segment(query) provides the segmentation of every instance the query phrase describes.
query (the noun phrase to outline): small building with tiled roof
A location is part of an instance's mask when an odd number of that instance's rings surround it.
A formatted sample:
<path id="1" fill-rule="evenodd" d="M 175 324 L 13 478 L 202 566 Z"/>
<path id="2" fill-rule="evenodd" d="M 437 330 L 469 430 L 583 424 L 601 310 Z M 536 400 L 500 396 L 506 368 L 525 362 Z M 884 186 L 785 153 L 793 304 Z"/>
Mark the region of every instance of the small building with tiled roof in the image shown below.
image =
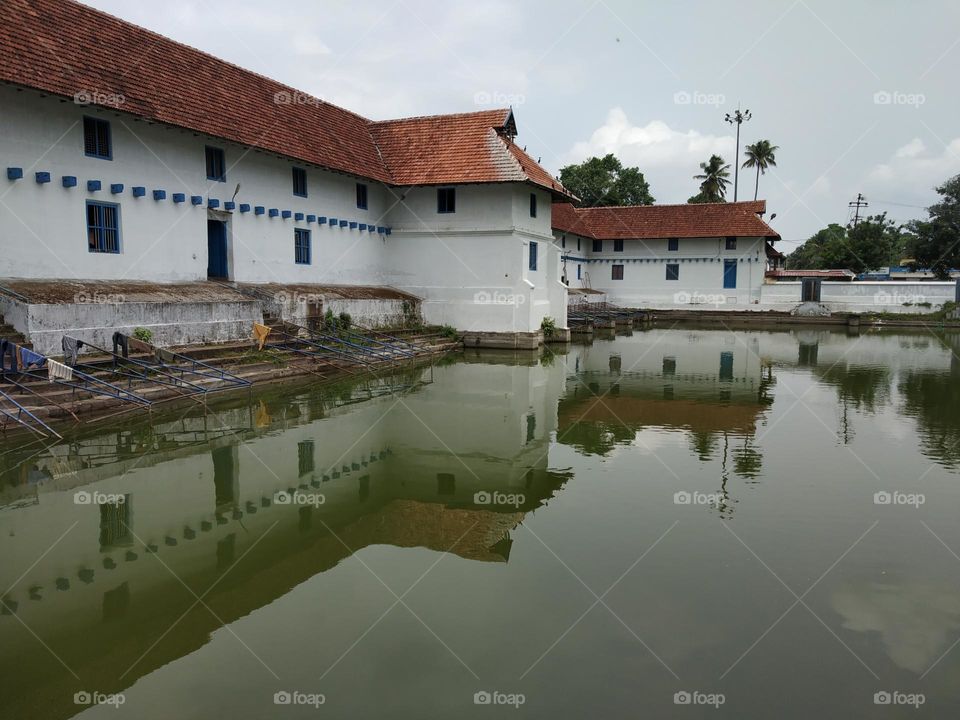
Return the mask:
<path id="1" fill-rule="evenodd" d="M 552 214 L 554 234 L 562 256 L 564 282 L 572 288 L 591 288 L 604 293 L 611 303 L 632 307 L 670 307 L 701 306 L 724 309 L 740 309 L 758 303 L 765 272 L 778 255 L 771 245 L 781 238 L 762 218 L 766 211 L 765 200 L 727 203 L 578 208 L 567 202 L 554 203 Z"/>
<path id="2" fill-rule="evenodd" d="M 251 283 L 390 286 L 420 297 L 425 321 L 493 333 L 536 335 L 544 316 L 566 326 L 566 292 L 560 281 L 560 257 L 552 242 L 551 203 L 574 198 L 515 142 L 516 122 L 510 109 L 375 121 L 72 0 L 6 0 L 0 4 L 0 116 L 3 121 L 0 220 L 5 252 L 0 255 L 0 278 L 145 281 L 171 283 L 218 279 Z M 488 303 L 490 297 L 513 297 L 513 303 Z"/>

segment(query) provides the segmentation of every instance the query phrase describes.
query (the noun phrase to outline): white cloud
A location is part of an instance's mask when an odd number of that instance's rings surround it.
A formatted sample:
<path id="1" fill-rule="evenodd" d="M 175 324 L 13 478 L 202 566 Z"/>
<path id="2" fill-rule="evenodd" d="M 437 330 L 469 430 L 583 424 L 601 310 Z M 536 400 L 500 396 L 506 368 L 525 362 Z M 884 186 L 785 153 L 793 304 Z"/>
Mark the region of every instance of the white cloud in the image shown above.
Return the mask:
<path id="1" fill-rule="evenodd" d="M 713 154 L 719 154 L 729 161 L 735 154 L 735 140 L 733 136 L 705 134 L 695 129 L 683 130 L 674 129 L 661 120 L 652 120 L 644 125 L 633 125 L 622 108 L 616 106 L 610 110 L 604 123 L 594 131 L 589 139 L 575 143 L 564 159 L 564 164 L 580 162 L 589 157 L 613 153 L 626 165 L 639 167 L 644 174 L 658 203 L 683 202 L 697 191 L 698 183 L 691 177 L 699 171 L 699 163 L 706 161 Z"/>
<path id="2" fill-rule="evenodd" d="M 318 36 L 312 33 L 301 32 L 294 35 L 293 42 L 294 51 L 299 55 L 312 56 L 329 54 L 331 50 Z"/>
<path id="3" fill-rule="evenodd" d="M 894 152 L 890 159 L 873 167 L 867 175 L 867 184 L 875 189 L 928 193 L 932 187 L 938 185 L 948 178 L 960 172 L 960 137 L 952 140 L 939 152 L 929 150 L 920 138 L 914 138 Z"/>

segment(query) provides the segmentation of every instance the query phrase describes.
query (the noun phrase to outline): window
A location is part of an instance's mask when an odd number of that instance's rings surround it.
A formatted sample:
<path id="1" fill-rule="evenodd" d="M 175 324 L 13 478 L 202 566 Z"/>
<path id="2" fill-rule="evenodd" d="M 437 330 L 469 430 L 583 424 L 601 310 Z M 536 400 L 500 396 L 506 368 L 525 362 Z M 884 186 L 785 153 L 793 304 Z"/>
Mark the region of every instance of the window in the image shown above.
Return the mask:
<path id="1" fill-rule="evenodd" d="M 310 230 L 299 229 L 295 229 L 295 264 L 311 264 L 311 239 Z"/>
<path id="2" fill-rule="evenodd" d="M 209 146 L 205 146 L 207 179 L 224 182 L 226 181 L 225 172 L 225 158 L 223 149 Z"/>
<path id="3" fill-rule="evenodd" d="M 314 461 L 314 442 L 311 438 L 298 443 L 298 472 L 301 477 L 314 471 L 315 464 Z"/>
<path id="4" fill-rule="evenodd" d="M 624 242 L 622 239 L 614 240 L 614 252 L 623 252 L 624 248 Z"/>
<path id="5" fill-rule="evenodd" d="M 84 151 L 87 156 L 110 160 L 112 159 L 112 149 L 110 123 L 105 120 L 89 117 L 83 117 L 84 141 Z"/>
<path id="6" fill-rule="evenodd" d="M 577 241 L 577 251 L 581 251 L 581 240 L 578 236 Z"/>
<path id="7" fill-rule="evenodd" d="M 530 217 L 535 218 L 537 217 L 537 197 L 535 193 L 530 193 Z"/>
<path id="8" fill-rule="evenodd" d="M 529 244 L 529 271 L 537 271 L 537 256 L 538 246 L 537 242 L 531 241 Z"/>
<path id="9" fill-rule="evenodd" d="M 676 373 L 676 358 L 671 356 L 662 357 L 662 374 L 665 376 L 674 376 Z"/>
<path id="10" fill-rule="evenodd" d="M 562 248 L 566 248 L 566 240 L 565 235 L 562 235 L 561 238 L 561 246 Z"/>
<path id="11" fill-rule="evenodd" d="M 581 269 L 582 267 L 579 263 L 577 266 L 577 280 L 582 279 L 581 274 Z"/>
<path id="12" fill-rule="evenodd" d="M 362 183 L 356 183 L 356 203 L 358 209 L 368 209 L 368 188 L 366 184 Z"/>
<path id="13" fill-rule="evenodd" d="M 610 267 L 612 267 L 612 271 L 611 280 L 623 280 L 624 274 L 624 265 L 620 264 L 615 264 Z"/>
<path id="14" fill-rule="evenodd" d="M 668 238 L 668 251 L 678 251 L 679 247 L 679 238 Z"/>
<path id="15" fill-rule="evenodd" d="M 292 170 L 293 194 L 300 197 L 307 197 L 307 177 L 305 169 L 297 167 L 293 167 Z"/>
<path id="16" fill-rule="evenodd" d="M 120 253 L 119 205 L 113 204 L 88 201 L 86 205 L 88 242 L 88 248 L 89 252 Z"/>
<path id="17" fill-rule="evenodd" d="M 603 240 L 593 240 L 592 247 L 593 252 L 603 252 Z"/>
<path id="18" fill-rule="evenodd" d="M 666 266 L 666 280 L 679 280 L 679 264 L 673 263 L 667 263 Z"/>
<path id="19" fill-rule="evenodd" d="M 437 199 L 438 213 L 455 213 L 455 188 L 438 188 L 437 193 Z"/>
<path id="20" fill-rule="evenodd" d="M 737 238 L 733 236 L 728 236 L 726 239 L 726 250 L 737 250 Z"/>

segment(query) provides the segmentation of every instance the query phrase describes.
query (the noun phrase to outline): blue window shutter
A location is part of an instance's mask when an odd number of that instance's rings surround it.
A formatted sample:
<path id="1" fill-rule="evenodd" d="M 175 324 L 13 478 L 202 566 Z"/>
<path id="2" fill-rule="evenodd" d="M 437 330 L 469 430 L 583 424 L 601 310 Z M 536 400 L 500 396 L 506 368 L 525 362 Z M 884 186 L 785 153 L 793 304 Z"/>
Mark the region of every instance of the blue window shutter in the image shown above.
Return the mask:
<path id="1" fill-rule="evenodd" d="M 242 203 L 241 203 L 239 207 L 239 212 L 244 213 L 250 212 L 251 208 L 250 204 Z"/>
<path id="2" fill-rule="evenodd" d="M 195 206 L 197 206 L 202 205 L 203 201 L 203 200 L 202 196 L 191 196 L 191 204 Z"/>
<path id="3" fill-rule="evenodd" d="M 306 217 L 306 221 L 307 223 L 311 223 L 316 222 L 317 218 L 316 215 L 312 214 L 307 214 Z"/>
<path id="4" fill-rule="evenodd" d="M 279 209 L 275 208 L 271 208 L 268 213 L 269 217 L 273 218 L 279 216 Z"/>
<path id="5" fill-rule="evenodd" d="M 153 198 L 157 201 L 166 199 L 166 191 L 162 189 L 155 189 L 153 192 Z"/>
<path id="6" fill-rule="evenodd" d="M 35 179 L 38 184 L 42 184 L 49 183 L 51 179 L 50 172 L 41 171 L 35 173 Z"/>
<path id="7" fill-rule="evenodd" d="M 229 211 L 233 211 L 236 207 L 236 203 L 233 201 L 225 201 L 224 204 L 224 210 Z"/>
<path id="8" fill-rule="evenodd" d="M 146 193 L 146 188 L 141 186 L 133 186 L 132 189 L 132 193 L 134 197 L 144 197 Z"/>
<path id="9" fill-rule="evenodd" d="M 174 203 L 181 203 L 185 202 L 186 197 L 184 193 L 175 193 L 171 196 Z"/>
<path id="10" fill-rule="evenodd" d="M 87 190 L 90 192 L 96 192 L 101 190 L 102 184 L 100 180 L 88 180 L 87 185 Z"/>
<path id="11" fill-rule="evenodd" d="M 292 212 L 289 210 L 283 210 L 281 214 L 282 218 L 284 219 L 288 219 L 292 217 Z"/>
<path id="12" fill-rule="evenodd" d="M 7 167 L 7 176 L 8 180 L 13 180 L 22 179 L 23 175 L 23 169 L 18 167 Z"/>
<path id="13" fill-rule="evenodd" d="M 76 176 L 63 176 L 62 181 L 63 187 L 68 188 L 77 187 L 77 180 Z"/>
<path id="14" fill-rule="evenodd" d="M 207 198 L 207 207 L 214 209 L 220 207 L 220 200 L 215 198 Z"/>
<path id="15" fill-rule="evenodd" d="M 255 215 L 263 215 L 265 212 L 265 207 L 263 206 L 256 206 L 254 209 Z"/>
<path id="16" fill-rule="evenodd" d="M 121 194 L 124 189 L 124 184 L 115 183 L 110 185 L 110 190 L 111 194 Z"/>

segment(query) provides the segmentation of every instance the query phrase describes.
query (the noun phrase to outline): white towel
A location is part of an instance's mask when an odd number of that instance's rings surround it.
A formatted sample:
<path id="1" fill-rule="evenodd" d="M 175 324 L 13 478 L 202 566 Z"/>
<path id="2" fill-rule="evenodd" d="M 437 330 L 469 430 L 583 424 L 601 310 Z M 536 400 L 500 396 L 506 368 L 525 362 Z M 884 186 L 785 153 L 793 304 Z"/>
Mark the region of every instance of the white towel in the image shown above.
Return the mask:
<path id="1" fill-rule="evenodd" d="M 71 381 L 73 378 L 73 369 L 67 365 L 48 358 L 47 366 L 48 368 L 48 378 L 49 382 L 53 382 L 58 379 L 67 381 Z"/>

